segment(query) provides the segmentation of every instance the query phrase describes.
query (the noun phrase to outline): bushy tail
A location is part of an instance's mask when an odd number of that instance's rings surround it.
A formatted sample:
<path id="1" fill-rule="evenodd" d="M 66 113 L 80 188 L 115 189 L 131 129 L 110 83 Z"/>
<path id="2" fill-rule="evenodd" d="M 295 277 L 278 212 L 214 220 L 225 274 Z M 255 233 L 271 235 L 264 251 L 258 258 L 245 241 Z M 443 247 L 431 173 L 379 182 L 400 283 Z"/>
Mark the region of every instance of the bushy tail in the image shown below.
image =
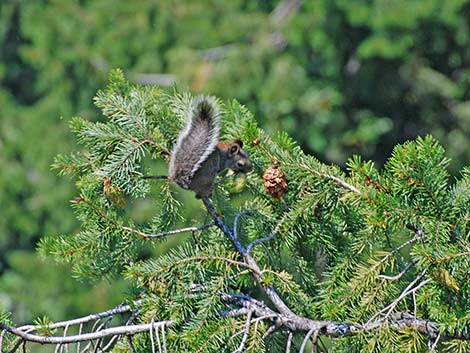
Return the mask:
<path id="1" fill-rule="evenodd" d="M 192 103 L 188 113 L 188 122 L 186 128 L 181 132 L 173 149 L 169 166 L 169 177 L 182 187 L 188 189 L 191 180 L 194 174 L 208 157 L 215 149 L 219 138 L 220 128 L 220 112 L 215 98 L 210 96 L 197 96 Z"/>

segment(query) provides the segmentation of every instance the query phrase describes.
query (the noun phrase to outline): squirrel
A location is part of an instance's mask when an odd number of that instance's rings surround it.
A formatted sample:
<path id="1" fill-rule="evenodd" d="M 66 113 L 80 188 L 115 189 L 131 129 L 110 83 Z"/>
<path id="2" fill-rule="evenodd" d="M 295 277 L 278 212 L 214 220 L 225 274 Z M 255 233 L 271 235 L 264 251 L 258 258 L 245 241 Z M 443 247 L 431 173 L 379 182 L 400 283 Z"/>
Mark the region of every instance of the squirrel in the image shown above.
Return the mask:
<path id="1" fill-rule="evenodd" d="M 195 191 L 196 198 L 211 197 L 217 175 L 227 168 L 231 169 L 236 172 L 246 173 L 252 171 L 252 164 L 246 152 L 243 148 L 243 142 L 238 139 L 231 141 L 218 141 L 220 130 L 220 112 L 214 97 L 208 96 L 197 96 L 193 101 L 189 110 L 189 120 L 185 129 L 181 131 L 170 157 L 169 170 L 169 178 L 184 189 Z"/>

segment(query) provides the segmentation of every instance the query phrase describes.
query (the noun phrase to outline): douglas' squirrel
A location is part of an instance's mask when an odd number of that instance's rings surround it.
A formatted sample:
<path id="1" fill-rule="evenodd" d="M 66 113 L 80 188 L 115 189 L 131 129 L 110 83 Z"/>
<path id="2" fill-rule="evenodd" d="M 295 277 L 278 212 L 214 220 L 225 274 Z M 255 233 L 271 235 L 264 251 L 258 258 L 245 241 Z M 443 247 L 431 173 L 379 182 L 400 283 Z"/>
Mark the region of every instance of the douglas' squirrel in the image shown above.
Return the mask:
<path id="1" fill-rule="evenodd" d="M 204 96 L 198 96 L 193 101 L 189 111 L 189 120 L 185 129 L 181 131 L 171 154 L 169 166 L 169 178 L 183 188 L 194 191 L 197 198 L 210 197 L 213 190 L 216 176 L 225 169 L 229 168 L 236 172 L 249 172 L 252 168 L 251 162 L 243 147 L 242 141 L 237 139 L 232 141 L 218 141 L 220 128 L 220 112 L 214 97 Z"/>

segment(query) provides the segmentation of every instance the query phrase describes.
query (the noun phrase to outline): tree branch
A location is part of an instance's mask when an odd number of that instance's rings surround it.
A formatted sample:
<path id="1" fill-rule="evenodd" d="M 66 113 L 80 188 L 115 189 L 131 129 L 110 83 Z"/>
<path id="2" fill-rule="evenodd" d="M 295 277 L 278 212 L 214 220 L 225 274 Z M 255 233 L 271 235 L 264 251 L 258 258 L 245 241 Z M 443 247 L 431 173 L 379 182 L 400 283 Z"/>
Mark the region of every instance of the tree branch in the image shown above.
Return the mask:
<path id="1" fill-rule="evenodd" d="M 316 320 L 302 317 L 294 314 L 288 315 L 281 312 L 277 312 L 269 307 L 263 302 L 243 294 L 234 294 L 220 293 L 221 301 L 228 305 L 237 307 L 219 313 L 227 317 L 236 317 L 247 316 L 244 333 L 253 321 L 268 320 L 273 323 L 274 330 L 285 326 L 289 333 L 286 349 L 290 349 L 292 338 L 295 333 L 303 333 L 307 339 L 313 333 L 333 337 L 344 337 L 353 336 L 359 333 L 375 332 L 385 325 L 398 332 L 412 328 L 434 340 L 448 340 L 453 339 L 470 341 L 470 326 L 458 332 L 454 331 L 448 332 L 441 330 L 438 323 L 418 318 L 408 312 L 397 312 L 372 322 L 362 323 L 352 323 Z M 82 333 L 83 323 L 106 317 L 110 319 L 113 315 L 130 311 L 131 307 L 127 305 L 123 305 L 101 313 L 89 315 L 85 317 L 49 324 L 50 328 L 68 327 L 74 325 L 80 325 L 79 333 L 71 336 L 60 336 L 42 336 L 29 333 L 38 330 L 41 326 L 27 325 L 16 328 L 0 322 L 0 330 L 10 333 L 22 339 L 15 344 L 14 352 L 23 342 L 33 342 L 43 344 L 63 345 L 88 341 L 101 340 L 107 337 L 116 339 L 120 336 L 130 336 L 138 333 L 149 332 L 158 333 L 158 329 L 162 330 L 163 345 L 166 349 L 166 342 L 164 329 L 174 324 L 173 320 L 169 320 L 129 326 L 130 320 L 125 325 L 108 328 L 99 327 L 96 332 Z M 106 347 L 110 348 L 109 341 Z"/>
<path id="2" fill-rule="evenodd" d="M 226 235 L 251 270 L 251 274 L 277 309 L 278 314 L 263 303 L 247 297 L 240 297 L 237 304 L 246 309 L 238 312 L 240 314 L 252 313 L 259 317 L 263 316 L 275 317 L 276 325 L 283 326 L 294 332 L 302 331 L 315 332 L 332 337 L 343 337 L 355 335 L 359 332 L 375 331 L 386 323 L 393 329 L 399 331 L 406 327 L 413 327 L 420 332 L 432 338 L 436 338 L 439 333 L 438 324 L 430 321 L 419 319 L 412 315 L 402 314 L 398 317 L 392 315 L 392 310 L 403 297 L 415 291 L 430 281 L 430 279 L 425 280 L 415 287 L 411 288 L 424 273 L 407 287 L 397 300 L 381 311 L 387 310 L 385 317 L 375 320 L 380 312 L 375 315 L 366 323 L 349 323 L 315 320 L 299 316 L 292 312 L 272 286 L 264 284 L 260 275 L 262 272 L 258 264 L 239 240 L 236 233 L 236 224 L 232 233 L 229 228 L 215 211 L 213 204 L 207 197 L 201 199 L 214 221 L 215 225 Z M 425 233 L 415 227 L 407 226 L 416 233 L 415 237 L 392 251 L 390 255 L 395 254 L 406 245 L 424 237 Z M 470 328 L 461 334 L 441 333 L 442 339 L 459 337 L 459 339 L 470 340 Z M 359 190 L 335 177 L 323 175 L 332 179 L 343 187 L 361 195 Z M 231 316 L 237 313 L 231 310 Z"/>
<path id="3" fill-rule="evenodd" d="M 309 330 L 305 336 L 301 346 L 299 350 L 299 353 L 303 353 L 307 343 L 309 339 L 315 332 L 318 337 L 318 331 L 314 331 L 312 328 L 311 330 Z"/>
<path id="4" fill-rule="evenodd" d="M 120 305 L 112 309 L 102 312 L 88 315 L 84 317 L 74 319 L 55 323 L 51 323 L 48 327 L 52 329 L 75 325 L 97 320 L 107 317 L 113 316 L 117 314 L 121 314 L 127 312 L 129 312 L 134 309 L 129 305 Z M 38 329 L 38 326 L 32 325 L 25 325 L 17 328 L 18 330 L 31 332 L 29 331 Z M 136 301 L 136 305 L 140 304 L 140 301 Z"/>
<path id="5" fill-rule="evenodd" d="M 288 163 L 288 165 L 293 166 L 298 168 L 302 168 L 318 176 L 323 178 L 332 180 L 343 188 L 348 190 L 359 195 L 363 196 L 363 194 L 359 189 L 343 180 L 340 178 L 326 173 L 320 172 L 315 169 L 312 168 L 305 164 L 293 165 Z"/>
<path id="6" fill-rule="evenodd" d="M 385 325 L 393 330 L 400 332 L 407 328 L 412 328 L 434 340 L 434 346 L 441 340 L 455 339 L 462 340 L 470 340 L 470 327 L 458 332 L 444 332 L 438 323 L 418 318 L 414 315 L 404 312 L 393 313 L 394 309 L 405 296 L 413 293 L 432 279 L 427 279 L 417 283 L 425 275 L 424 270 L 405 288 L 397 299 L 374 315 L 366 323 L 354 323 L 317 320 L 299 316 L 293 313 L 274 288 L 264 283 L 262 279 L 263 272 L 249 251 L 257 242 L 253 242 L 246 247 L 239 240 L 237 234 L 237 223 L 243 212 L 236 216 L 232 232 L 215 210 L 213 204 L 208 198 L 202 198 L 203 202 L 214 222 L 197 227 L 192 227 L 156 234 L 146 234 L 128 227 L 123 227 L 124 229 L 149 238 L 191 231 L 201 230 L 216 225 L 230 241 L 244 261 L 239 261 L 216 256 L 196 257 L 188 258 L 183 261 L 206 260 L 217 260 L 224 261 L 232 265 L 246 268 L 272 303 L 275 310 L 264 302 L 242 294 L 220 294 L 221 301 L 232 307 L 219 315 L 233 317 L 247 316 L 242 341 L 236 352 L 243 350 L 248 338 L 251 324 L 267 320 L 271 322 L 271 328 L 266 332 L 273 332 L 280 328 L 286 328 L 289 333 L 286 348 L 289 352 L 294 333 L 304 333 L 303 348 L 313 334 L 317 340 L 319 335 L 334 337 L 344 337 L 353 336 L 359 333 L 374 333 Z M 162 329 L 163 347 L 166 352 L 165 328 L 173 324 L 172 320 L 133 325 L 130 318 L 125 325 L 105 329 L 106 321 L 96 328 L 101 319 L 106 318 L 110 320 L 114 315 L 134 311 L 133 318 L 137 311 L 129 305 L 121 305 L 113 309 L 79 318 L 50 324 L 48 329 L 65 328 L 62 336 L 42 336 L 30 333 L 39 330 L 42 326 L 26 325 L 16 328 L 0 322 L 0 344 L 6 331 L 21 339 L 15 345 L 15 350 L 24 342 L 34 342 L 44 344 L 66 345 L 70 343 L 88 342 L 97 341 L 97 349 L 104 337 L 112 337 L 105 348 L 110 348 L 114 341 L 122 337 L 144 332 L 156 333 L 160 351 L 162 347 L 158 330 Z M 395 254 L 405 246 L 424 237 L 424 232 L 414 226 L 406 225 L 415 232 L 416 236 L 397 247 L 388 256 Z M 82 333 L 82 324 L 97 320 L 90 333 Z M 79 334 L 67 336 L 67 329 L 73 325 L 80 325 Z M 411 261 L 404 272 L 415 263 Z M 392 277 L 385 279 L 396 279 Z"/>
<path id="7" fill-rule="evenodd" d="M 100 331 L 69 336 L 41 336 L 27 333 L 17 328 L 8 326 L 0 322 L 0 329 L 5 330 L 21 338 L 26 341 L 44 344 L 64 344 L 80 342 L 100 339 L 106 337 L 120 335 L 132 335 L 138 333 L 149 331 L 152 327 L 154 329 L 157 328 L 171 326 L 174 321 L 169 320 L 146 324 L 132 325 L 124 326 L 120 326 L 104 329 Z"/>
<path id="8" fill-rule="evenodd" d="M 329 321 L 314 320 L 297 316 L 286 316 L 271 309 L 263 302 L 255 299 L 247 295 L 239 294 L 222 294 L 221 298 L 223 302 L 229 305 L 236 305 L 237 308 L 219 313 L 224 316 L 237 317 L 247 315 L 249 311 L 257 318 L 262 317 L 271 321 L 279 327 L 285 326 L 290 332 L 295 333 L 317 331 L 322 335 L 333 337 L 346 337 L 353 336 L 359 333 L 371 332 L 375 332 L 385 325 L 398 332 L 402 331 L 408 328 L 413 328 L 422 334 L 436 340 L 439 335 L 441 340 L 457 339 L 460 340 L 470 341 L 470 326 L 459 332 L 446 332 L 441 330 L 439 323 L 418 318 L 411 314 L 406 312 L 397 312 L 392 314 L 387 318 L 380 318 L 373 322 L 361 323 L 352 323 Z"/>
<path id="9" fill-rule="evenodd" d="M 241 243 L 234 233 L 231 232 L 227 226 L 216 212 L 211 201 L 207 197 L 203 197 L 202 200 L 212 218 L 213 218 L 216 225 L 230 240 L 235 248 L 244 259 L 246 264 L 252 269 L 252 276 L 257 282 L 271 301 L 280 312 L 287 316 L 295 316 L 295 314 L 290 310 L 272 286 L 264 284 L 261 279 L 261 275 L 262 271 L 257 263 Z"/>
<path id="10" fill-rule="evenodd" d="M 149 234 L 130 227 L 124 226 L 121 228 L 123 229 L 141 236 L 145 239 L 157 238 L 164 237 L 170 235 L 187 232 L 193 232 L 203 230 L 211 227 L 215 225 L 215 223 L 208 223 L 210 224 L 205 224 L 200 226 L 194 227 L 188 227 L 169 231 L 152 234 L 152 233 Z"/>

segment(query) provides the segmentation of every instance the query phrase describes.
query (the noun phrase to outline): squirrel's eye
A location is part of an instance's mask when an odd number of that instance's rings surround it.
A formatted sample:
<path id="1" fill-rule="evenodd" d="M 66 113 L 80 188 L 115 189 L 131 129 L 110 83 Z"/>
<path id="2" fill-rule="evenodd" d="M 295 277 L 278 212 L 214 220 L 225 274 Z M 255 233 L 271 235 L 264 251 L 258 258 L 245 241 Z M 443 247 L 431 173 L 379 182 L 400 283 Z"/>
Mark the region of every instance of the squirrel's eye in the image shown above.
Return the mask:
<path id="1" fill-rule="evenodd" d="M 237 145 L 233 145 L 230 149 L 230 153 L 233 154 L 237 153 L 238 149 L 238 146 Z"/>

